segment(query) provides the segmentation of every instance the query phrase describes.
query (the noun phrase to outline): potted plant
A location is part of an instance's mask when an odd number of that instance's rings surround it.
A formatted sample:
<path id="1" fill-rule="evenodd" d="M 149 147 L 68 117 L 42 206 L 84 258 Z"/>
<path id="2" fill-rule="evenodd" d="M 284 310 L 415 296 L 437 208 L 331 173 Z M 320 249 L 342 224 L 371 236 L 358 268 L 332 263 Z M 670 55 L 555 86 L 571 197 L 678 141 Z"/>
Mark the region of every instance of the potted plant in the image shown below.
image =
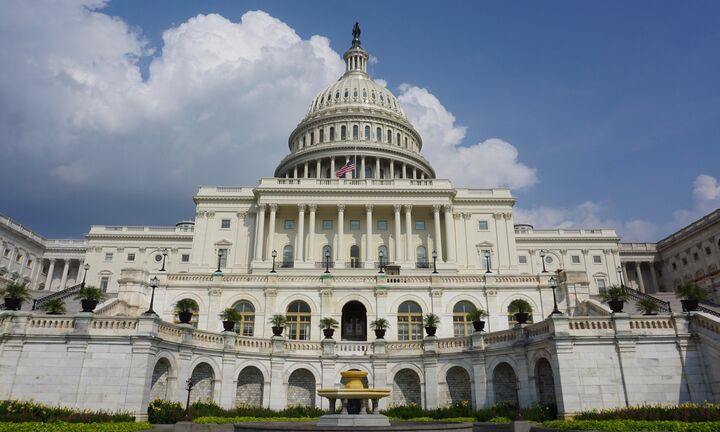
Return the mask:
<path id="1" fill-rule="evenodd" d="M 286 316 L 281 314 L 276 314 L 271 317 L 269 321 L 272 327 L 273 336 L 281 336 L 284 328 L 287 322 Z"/>
<path id="2" fill-rule="evenodd" d="M 425 329 L 427 336 L 435 336 L 438 325 L 440 321 L 439 317 L 433 313 L 429 313 L 425 315 L 423 320 Z"/>
<path id="3" fill-rule="evenodd" d="M 41 304 L 40 308 L 48 314 L 55 315 L 60 315 L 66 313 L 66 308 L 63 299 L 51 299 Z"/>
<path id="4" fill-rule="evenodd" d="M 467 314 L 467 318 L 472 321 L 475 332 L 480 332 L 484 331 L 485 321 L 481 319 L 488 315 L 487 312 L 480 308 L 475 308 Z"/>
<path id="5" fill-rule="evenodd" d="M 509 310 L 513 312 L 515 320 L 518 324 L 525 324 L 529 320 L 530 314 L 531 309 L 529 304 L 525 300 L 517 299 L 512 301 L 509 305 Z"/>
<path id="6" fill-rule="evenodd" d="M 624 302 L 627 301 L 628 295 L 627 289 L 623 286 L 612 285 L 603 292 L 602 295 L 603 300 L 607 302 L 612 312 L 623 312 Z"/>
<path id="7" fill-rule="evenodd" d="M 643 315 L 657 315 L 657 313 L 660 309 L 660 305 L 652 299 L 648 298 L 644 298 L 638 302 L 636 306 L 636 310 L 643 313 Z"/>
<path id="8" fill-rule="evenodd" d="M 684 311 L 688 312 L 697 310 L 699 303 L 699 301 L 707 299 L 708 295 L 707 291 L 705 289 L 694 283 L 688 283 L 681 286 L 677 289 L 676 296 L 681 299 L 681 303 Z"/>
<path id="9" fill-rule="evenodd" d="M 329 317 L 320 319 L 320 328 L 322 328 L 325 338 L 329 338 L 332 339 L 335 329 L 339 327 L 339 323 L 336 319 Z"/>
<path id="10" fill-rule="evenodd" d="M 175 311 L 178 315 L 179 322 L 183 324 L 187 324 L 191 321 L 194 314 L 198 312 L 199 308 L 197 303 L 191 299 L 183 299 L 176 302 L 175 307 Z"/>
<path id="11" fill-rule="evenodd" d="M 23 302 L 31 300 L 31 296 L 25 283 L 10 283 L 3 288 L 0 292 L 5 302 L 5 310 L 20 310 Z"/>
<path id="12" fill-rule="evenodd" d="M 384 339 L 385 334 L 387 329 L 390 325 L 388 320 L 384 318 L 378 318 L 370 323 L 370 327 L 374 332 L 377 339 Z"/>
<path id="13" fill-rule="evenodd" d="M 224 331 L 233 331 L 236 323 L 240 321 L 240 315 L 234 308 L 230 307 L 223 310 L 218 316 L 223 320 L 223 327 Z"/>
<path id="14" fill-rule="evenodd" d="M 93 312 L 98 303 L 106 298 L 106 294 L 98 288 L 93 286 L 88 285 L 81 288 L 77 293 L 74 298 L 77 300 L 81 300 L 82 312 Z"/>

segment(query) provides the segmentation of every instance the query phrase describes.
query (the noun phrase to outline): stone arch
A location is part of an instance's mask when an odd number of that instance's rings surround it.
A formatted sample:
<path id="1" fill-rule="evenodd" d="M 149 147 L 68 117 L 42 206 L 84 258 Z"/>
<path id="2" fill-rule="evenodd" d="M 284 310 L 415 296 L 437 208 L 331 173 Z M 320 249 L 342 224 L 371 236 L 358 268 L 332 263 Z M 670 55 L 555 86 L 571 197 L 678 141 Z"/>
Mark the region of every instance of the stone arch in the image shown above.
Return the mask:
<path id="1" fill-rule="evenodd" d="M 342 368 L 342 370 L 336 372 L 334 381 L 335 385 L 340 385 L 345 384 L 340 373 L 343 371 L 353 370 L 364 371 L 368 373 L 367 378 L 367 384 L 365 379 L 363 382 L 366 385 L 373 381 L 373 387 L 385 387 L 386 383 L 374 383 L 374 379 L 372 371 L 370 370 L 364 365 L 356 363 L 351 363 L 349 364 L 345 364 Z"/>
<path id="2" fill-rule="evenodd" d="M 281 313 L 285 313 L 290 305 L 291 304 L 296 301 L 302 301 L 308 304 L 311 310 L 311 314 L 316 314 L 320 309 L 317 303 L 310 297 L 304 294 L 297 293 L 292 295 L 291 295 L 284 299 L 281 306 L 277 310 Z"/>
<path id="3" fill-rule="evenodd" d="M 287 396 L 288 406 L 292 405 L 301 406 L 315 407 L 315 392 L 316 382 L 314 374 L 308 370 L 300 367 L 290 374 L 288 379 Z"/>
<path id="4" fill-rule="evenodd" d="M 166 313 L 170 315 L 170 316 L 174 315 L 174 308 L 177 301 L 181 300 L 186 298 L 194 300 L 198 305 L 200 314 L 207 310 L 207 306 L 204 301 L 200 296 L 193 292 L 185 291 L 180 293 L 171 299 L 166 305 Z"/>
<path id="5" fill-rule="evenodd" d="M 448 392 L 448 402 L 453 404 L 465 401 L 469 403 L 472 401 L 471 380 L 470 375 L 466 369 L 460 366 L 451 366 L 446 373 L 446 381 Z"/>
<path id="6" fill-rule="evenodd" d="M 535 381 L 537 396 L 537 401 L 543 403 L 556 403 L 554 376 L 552 368 L 549 361 L 545 357 L 540 357 L 535 364 Z"/>
<path id="7" fill-rule="evenodd" d="M 513 293 L 505 299 L 500 310 L 502 311 L 506 311 L 510 303 L 514 300 L 518 299 L 526 301 L 530 305 L 532 309 L 533 314 L 539 311 L 539 307 L 533 298 L 527 295 L 519 293 Z"/>
<path id="8" fill-rule="evenodd" d="M 375 311 L 373 305 L 374 301 L 368 300 L 364 295 L 360 294 L 353 293 L 344 296 L 335 302 L 336 306 L 336 314 L 342 314 L 342 309 L 347 303 L 352 301 L 356 301 L 362 304 L 365 308 L 368 316 L 375 316 Z"/>
<path id="9" fill-rule="evenodd" d="M 191 377 L 194 384 L 190 397 L 190 402 L 205 401 L 213 401 L 215 374 L 212 366 L 204 361 L 195 366 L 192 372 Z"/>
<path id="10" fill-rule="evenodd" d="M 169 381 L 172 369 L 170 362 L 166 357 L 159 358 L 154 367 L 151 379 L 150 392 L 150 400 L 161 399 L 168 399 L 169 389 Z"/>
<path id="11" fill-rule="evenodd" d="M 500 362 L 494 369 L 492 375 L 494 398 L 494 403 L 504 402 L 516 405 L 518 404 L 517 386 L 517 376 L 512 366 L 506 362 Z"/>
<path id="12" fill-rule="evenodd" d="M 391 396 L 393 405 L 405 405 L 414 404 L 418 406 L 422 406 L 422 399 L 420 377 L 413 369 L 405 368 L 397 372 L 394 376 Z"/>
<path id="13" fill-rule="evenodd" d="M 407 301 L 411 301 L 416 303 L 420 306 L 424 314 L 432 310 L 428 303 L 419 296 L 411 294 L 406 294 L 408 295 L 403 295 L 397 298 L 392 305 L 388 310 L 388 315 L 396 314 L 398 309 L 401 304 Z"/>
<path id="14" fill-rule="evenodd" d="M 258 368 L 254 366 L 247 366 L 239 372 L 237 383 L 236 397 L 235 401 L 236 405 L 251 406 L 262 406 L 263 402 L 264 377 L 262 371 Z"/>
<path id="15" fill-rule="evenodd" d="M 462 301 L 467 301 L 473 304 L 477 307 L 487 311 L 487 306 L 482 298 L 465 293 L 454 296 L 447 301 L 444 308 L 446 315 L 452 315 L 454 306 L 458 303 Z"/>

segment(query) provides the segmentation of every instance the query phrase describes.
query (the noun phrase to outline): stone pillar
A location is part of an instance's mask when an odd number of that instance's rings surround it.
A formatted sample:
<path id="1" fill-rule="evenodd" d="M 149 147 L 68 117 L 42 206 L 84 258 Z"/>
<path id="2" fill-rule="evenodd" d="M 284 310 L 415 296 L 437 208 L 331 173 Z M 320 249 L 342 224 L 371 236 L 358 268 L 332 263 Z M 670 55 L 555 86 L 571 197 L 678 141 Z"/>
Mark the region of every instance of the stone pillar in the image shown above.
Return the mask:
<path id="1" fill-rule="evenodd" d="M 330 164 L 330 178 L 334 178 L 336 177 L 335 162 L 335 158 L 333 157 L 331 157 Z"/>
<path id="2" fill-rule="evenodd" d="M 375 179 L 379 179 L 381 178 L 380 171 L 380 158 L 376 158 L 375 169 L 374 177 Z"/>
<path id="3" fill-rule="evenodd" d="M 394 230 L 395 234 L 394 237 L 395 253 L 394 262 L 400 262 L 401 260 L 401 223 L 401 215 L 400 217 L 401 205 L 399 204 L 393 204 L 394 212 Z"/>
<path id="4" fill-rule="evenodd" d="M 260 261 L 264 260 L 263 248 L 264 242 L 264 231 L 265 209 L 265 204 L 259 204 L 256 216 L 257 232 L 257 236 L 255 240 L 255 248 L 254 259 Z"/>
<path id="5" fill-rule="evenodd" d="M 650 262 L 649 264 L 649 268 L 651 276 L 653 292 L 656 293 L 660 291 L 659 288 L 654 262 Z"/>
<path id="6" fill-rule="evenodd" d="M 56 260 L 55 258 L 49 260 L 50 262 L 46 279 L 45 286 L 45 290 L 46 290 L 50 291 L 53 278 L 54 269 Z"/>
<path id="7" fill-rule="evenodd" d="M 412 218 L 411 213 L 412 209 L 412 205 L 405 205 L 406 233 L 406 262 L 413 262 L 414 254 L 412 248 L 413 244 L 412 237 Z"/>
<path id="8" fill-rule="evenodd" d="M 407 178 L 407 170 L 406 165 L 404 162 L 402 165 L 402 178 L 405 179 Z"/>
<path id="9" fill-rule="evenodd" d="M 338 238 L 337 243 L 337 250 L 335 254 L 336 258 L 336 267 L 345 262 L 344 261 L 344 230 L 344 211 L 345 207 L 344 204 L 337 204 L 338 211 L 337 226 L 337 234 Z"/>
<path id="10" fill-rule="evenodd" d="M 304 247 L 304 228 L 305 208 L 305 204 L 298 204 L 298 217 L 297 240 L 297 250 L 295 256 L 295 262 L 302 262 L 305 260 Z"/>
<path id="11" fill-rule="evenodd" d="M 413 167 L 413 179 L 417 179 L 418 178 L 417 175 L 417 168 L 415 167 Z"/>
<path id="12" fill-rule="evenodd" d="M 309 172 L 309 165 L 307 161 L 304 164 L 303 178 L 308 178 Z"/>
<path id="13" fill-rule="evenodd" d="M 307 253 L 305 256 L 306 261 L 316 261 L 315 248 L 315 223 L 317 204 L 309 204 L 308 207 L 310 212 L 309 219 L 308 249 Z M 321 259 L 325 259 L 322 256 Z"/>
<path id="14" fill-rule="evenodd" d="M 60 284 L 59 289 L 60 290 L 62 290 L 66 288 L 66 284 L 69 270 L 70 260 L 65 258 L 64 262 L 64 266 Z"/>
<path id="15" fill-rule="evenodd" d="M 368 262 L 367 268 L 372 268 L 374 259 L 372 235 L 373 230 L 372 227 L 373 220 L 372 216 L 373 204 L 366 204 L 366 251 L 365 256 L 367 264 Z"/>
<path id="16" fill-rule="evenodd" d="M 423 355 L 424 371 L 425 409 L 436 409 L 439 407 L 438 388 L 439 377 L 438 374 L 438 359 L 436 353 L 427 353 Z"/>
<path id="17" fill-rule="evenodd" d="M 236 212 L 237 222 L 236 239 L 236 243 L 235 264 L 238 265 L 244 266 L 243 263 L 247 263 L 248 258 L 245 254 L 249 253 L 248 248 L 246 247 L 241 248 L 243 238 L 249 239 L 249 232 L 245 226 L 245 219 L 247 215 L 247 212 Z"/>
<path id="18" fill-rule="evenodd" d="M 271 255 L 271 251 L 274 250 L 274 242 L 275 222 L 276 218 L 277 204 L 269 204 L 270 211 L 270 215 L 268 231 L 267 248 L 266 253 L 267 259 L 272 259 Z"/>
<path id="19" fill-rule="evenodd" d="M 641 267 L 641 262 L 635 262 L 635 266 L 638 279 L 639 288 L 640 292 L 645 292 L 644 280 L 643 279 Z"/>
<path id="20" fill-rule="evenodd" d="M 366 175 L 365 160 L 365 156 L 361 156 L 361 170 L 359 178 L 361 179 L 365 179 Z"/>
<path id="21" fill-rule="evenodd" d="M 434 250 L 437 254 L 437 259 L 441 262 L 443 262 L 443 257 L 445 256 L 442 251 L 441 229 L 440 226 L 440 205 L 438 204 L 433 205 L 434 227 L 434 237 L 433 241 L 434 245 Z"/>
<path id="22" fill-rule="evenodd" d="M 389 164 L 390 170 L 390 177 L 391 179 L 395 179 L 394 162 L 391 158 L 390 162 L 390 166 Z"/>
<path id="23" fill-rule="evenodd" d="M 446 257 L 447 262 L 455 262 L 456 260 L 455 238 L 454 229 L 454 220 L 452 212 L 452 205 L 444 205 L 445 217 L 445 226 L 446 236 L 445 234 L 447 252 Z"/>
<path id="24" fill-rule="evenodd" d="M 293 178 L 298 178 L 298 167 L 296 166 L 294 166 L 293 171 Z"/>
<path id="25" fill-rule="evenodd" d="M 321 161 L 319 158 L 316 162 L 316 175 L 315 177 L 319 179 L 320 177 L 321 179 Z"/>
<path id="26" fill-rule="evenodd" d="M 285 408 L 287 397 L 284 382 L 284 357 L 282 356 L 274 356 L 271 358 L 270 385 L 270 394 L 269 401 L 270 399 L 269 409 L 280 410 Z"/>
<path id="27" fill-rule="evenodd" d="M 627 263 L 621 262 L 622 272 L 622 277 L 621 284 L 629 285 L 628 268 Z"/>

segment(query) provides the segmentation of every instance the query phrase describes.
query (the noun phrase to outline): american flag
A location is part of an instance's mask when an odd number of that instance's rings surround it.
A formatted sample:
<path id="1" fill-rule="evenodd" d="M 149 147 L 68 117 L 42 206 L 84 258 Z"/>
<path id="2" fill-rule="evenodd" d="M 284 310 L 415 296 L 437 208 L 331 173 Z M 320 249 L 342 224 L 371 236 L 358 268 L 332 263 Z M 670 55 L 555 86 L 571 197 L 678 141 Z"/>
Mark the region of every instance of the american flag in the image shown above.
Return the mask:
<path id="1" fill-rule="evenodd" d="M 336 177 L 340 178 L 344 176 L 345 174 L 349 172 L 354 171 L 355 167 L 354 163 L 350 160 L 348 159 L 346 163 L 346 164 L 336 171 Z"/>

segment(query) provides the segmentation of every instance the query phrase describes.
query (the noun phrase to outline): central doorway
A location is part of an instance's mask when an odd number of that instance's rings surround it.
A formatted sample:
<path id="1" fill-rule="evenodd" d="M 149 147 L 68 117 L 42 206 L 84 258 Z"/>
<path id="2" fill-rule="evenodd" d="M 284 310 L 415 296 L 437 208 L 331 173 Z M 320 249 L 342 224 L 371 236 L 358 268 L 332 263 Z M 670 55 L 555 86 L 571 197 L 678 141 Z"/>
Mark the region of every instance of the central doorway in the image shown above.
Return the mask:
<path id="1" fill-rule="evenodd" d="M 341 340 L 358 341 L 367 341 L 367 324 L 366 309 L 363 304 L 357 301 L 350 301 L 343 306 L 342 313 Z"/>

